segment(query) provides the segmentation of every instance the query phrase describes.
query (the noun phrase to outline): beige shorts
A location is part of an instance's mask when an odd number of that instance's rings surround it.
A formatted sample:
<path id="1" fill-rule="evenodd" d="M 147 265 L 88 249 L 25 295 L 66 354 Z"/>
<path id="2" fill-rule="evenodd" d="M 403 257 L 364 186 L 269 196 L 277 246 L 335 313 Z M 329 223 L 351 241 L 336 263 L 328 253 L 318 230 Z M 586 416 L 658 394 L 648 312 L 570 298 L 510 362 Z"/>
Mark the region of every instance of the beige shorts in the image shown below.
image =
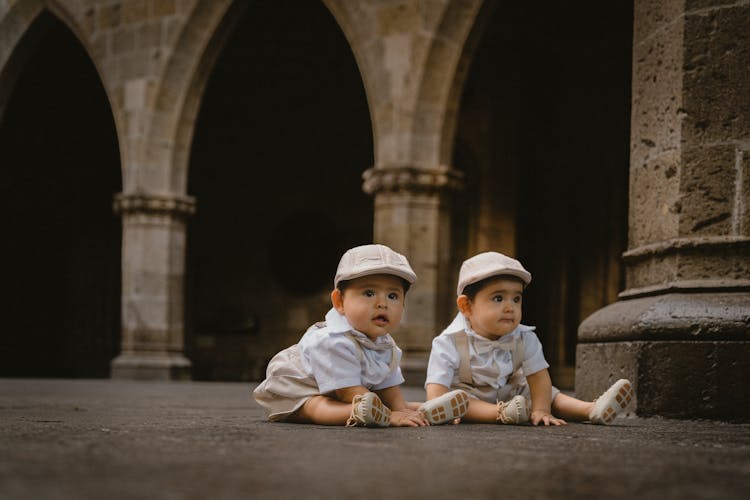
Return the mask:
<path id="1" fill-rule="evenodd" d="M 320 394 L 319 388 L 314 378 L 306 374 L 302 365 L 297 345 L 296 344 L 274 355 L 268 366 L 266 379 L 255 389 L 253 394 L 256 401 L 263 407 L 270 421 L 283 421 L 302 406 L 310 398 Z"/>
<path id="2" fill-rule="evenodd" d="M 496 389 L 491 386 L 474 386 L 459 382 L 452 385 L 451 389 L 463 389 L 470 397 L 492 403 L 499 401 L 508 401 L 516 395 L 523 395 L 525 398 L 530 399 L 530 390 L 528 384 L 524 376 L 512 376 L 509 383 L 500 388 Z M 554 401 L 555 397 L 560 393 L 560 390 L 553 386 L 551 390 L 551 401 Z"/>

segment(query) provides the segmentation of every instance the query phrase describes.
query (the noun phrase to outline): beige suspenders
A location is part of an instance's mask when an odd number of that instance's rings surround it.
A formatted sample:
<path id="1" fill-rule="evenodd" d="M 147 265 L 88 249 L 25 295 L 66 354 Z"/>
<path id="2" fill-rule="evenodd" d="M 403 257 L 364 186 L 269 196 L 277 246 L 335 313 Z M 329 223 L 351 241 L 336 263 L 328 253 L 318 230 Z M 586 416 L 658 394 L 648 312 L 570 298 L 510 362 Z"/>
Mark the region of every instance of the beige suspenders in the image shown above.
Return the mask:
<path id="1" fill-rule="evenodd" d="M 454 335 L 454 340 L 459 356 L 459 381 L 470 386 L 476 386 L 473 380 L 470 364 L 470 355 L 468 337 L 467 333 L 463 330 Z M 513 365 L 513 371 L 512 375 L 518 372 L 522 365 L 524 358 L 524 345 L 522 335 L 518 335 L 515 339 L 513 349 L 511 353 Z"/>
<path id="2" fill-rule="evenodd" d="M 454 336 L 454 341 L 460 357 L 459 368 L 459 378 L 460 382 L 470 385 L 474 385 L 470 367 L 470 355 L 468 341 L 468 336 L 465 331 L 462 330 Z"/>

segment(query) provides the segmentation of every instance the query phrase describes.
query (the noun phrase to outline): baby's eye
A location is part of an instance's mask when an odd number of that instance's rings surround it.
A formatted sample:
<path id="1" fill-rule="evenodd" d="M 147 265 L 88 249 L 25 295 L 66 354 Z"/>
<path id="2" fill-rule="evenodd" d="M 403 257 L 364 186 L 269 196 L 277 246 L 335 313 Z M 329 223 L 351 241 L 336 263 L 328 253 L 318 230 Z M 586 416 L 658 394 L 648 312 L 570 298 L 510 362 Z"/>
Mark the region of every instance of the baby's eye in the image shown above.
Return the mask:
<path id="1" fill-rule="evenodd" d="M 502 295 L 495 295 L 497 296 L 493 296 L 491 300 L 497 302 L 502 302 L 503 300 L 503 299 Z"/>
<path id="2" fill-rule="evenodd" d="M 399 298 L 399 294 L 394 292 L 392 292 L 388 294 L 388 298 L 392 300 L 398 300 Z"/>
<path id="3" fill-rule="evenodd" d="M 375 295 L 375 291 L 373 290 L 365 290 L 363 293 L 364 296 L 369 297 L 374 297 Z"/>
<path id="4" fill-rule="evenodd" d="M 521 296 L 518 296 L 514 297 L 514 302 L 516 303 L 520 303 L 522 302 L 522 298 Z"/>

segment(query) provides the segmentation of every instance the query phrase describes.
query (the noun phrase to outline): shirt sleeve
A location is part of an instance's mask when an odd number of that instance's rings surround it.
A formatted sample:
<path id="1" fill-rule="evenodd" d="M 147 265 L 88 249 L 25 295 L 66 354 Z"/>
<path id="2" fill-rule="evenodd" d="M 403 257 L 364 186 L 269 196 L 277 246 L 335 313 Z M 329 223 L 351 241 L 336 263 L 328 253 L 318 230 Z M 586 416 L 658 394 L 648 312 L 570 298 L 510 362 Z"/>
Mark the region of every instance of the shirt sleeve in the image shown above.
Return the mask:
<path id="1" fill-rule="evenodd" d="M 403 384 L 405 381 L 401 369 L 399 365 L 401 357 L 401 351 L 397 350 L 399 361 L 396 365 L 395 369 L 389 373 L 389 374 L 381 383 L 373 385 L 371 389 L 376 390 L 386 389 L 390 387 Z"/>
<path id="2" fill-rule="evenodd" d="M 361 362 L 355 344 L 342 335 L 324 335 L 315 342 L 305 348 L 302 353 L 305 358 L 318 385 L 321 394 L 326 394 L 341 388 L 363 385 L 361 374 Z"/>
<path id="3" fill-rule="evenodd" d="M 542 346 L 535 332 L 531 330 L 526 330 L 521 333 L 524 344 L 525 358 L 522 366 L 525 377 L 550 367 L 544 356 Z"/>
<path id="4" fill-rule="evenodd" d="M 432 340 L 432 347 L 429 359 L 425 385 L 425 389 L 428 384 L 439 384 L 447 387 L 451 387 L 455 374 L 459 367 L 459 355 L 452 337 L 447 335 L 440 335 Z"/>

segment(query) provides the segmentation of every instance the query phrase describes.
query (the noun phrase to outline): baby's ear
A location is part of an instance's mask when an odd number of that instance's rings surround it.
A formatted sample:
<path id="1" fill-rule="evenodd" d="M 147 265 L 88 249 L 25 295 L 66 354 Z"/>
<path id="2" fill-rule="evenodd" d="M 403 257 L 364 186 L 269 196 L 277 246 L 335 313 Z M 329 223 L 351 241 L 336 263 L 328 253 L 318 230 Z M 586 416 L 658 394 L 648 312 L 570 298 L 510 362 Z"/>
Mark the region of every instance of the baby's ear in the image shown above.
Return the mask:
<path id="1" fill-rule="evenodd" d="M 331 293 L 331 301 L 333 306 L 339 313 L 343 314 L 343 295 L 341 291 L 336 287 Z"/>
<path id="2" fill-rule="evenodd" d="M 466 315 L 471 312 L 471 302 L 467 295 L 459 295 L 456 302 L 458 308 L 460 312 Z"/>

